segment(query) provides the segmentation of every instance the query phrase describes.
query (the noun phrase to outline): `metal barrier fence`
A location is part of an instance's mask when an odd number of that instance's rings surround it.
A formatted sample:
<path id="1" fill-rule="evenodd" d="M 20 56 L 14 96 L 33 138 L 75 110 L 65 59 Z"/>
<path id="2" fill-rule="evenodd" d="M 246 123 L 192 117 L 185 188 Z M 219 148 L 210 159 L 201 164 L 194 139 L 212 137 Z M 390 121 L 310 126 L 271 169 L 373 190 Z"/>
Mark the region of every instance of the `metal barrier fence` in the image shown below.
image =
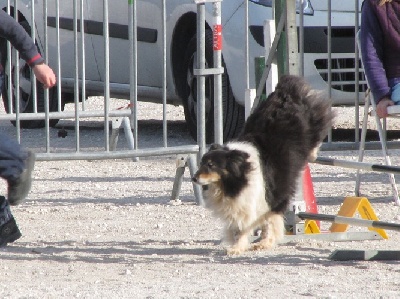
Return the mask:
<path id="1" fill-rule="evenodd" d="M 168 145 L 167 90 L 166 65 L 167 61 L 166 44 L 166 0 L 159 1 L 160 16 L 152 16 L 161 24 L 162 32 L 155 32 L 141 28 L 138 33 L 137 20 L 140 13 L 137 8 L 137 1 L 128 1 L 125 7 L 129 12 L 123 11 L 128 18 L 125 26 L 109 22 L 109 1 L 105 0 L 88 9 L 88 2 L 84 0 L 62 1 L 58 0 L 52 1 L 8 1 L 1 8 L 6 9 L 30 33 L 48 64 L 55 70 L 58 80 L 57 86 L 52 90 L 44 90 L 35 80 L 34 75 L 24 61 L 19 59 L 19 54 L 8 44 L 5 69 L 6 85 L 3 99 L 7 114 L 0 114 L 0 121 L 11 121 L 15 124 L 17 140 L 26 146 L 30 146 L 26 140 L 20 140 L 25 128 L 43 127 L 44 135 L 40 134 L 46 146 L 38 148 L 37 157 L 38 161 L 108 159 L 133 158 L 169 155 L 178 155 L 178 167 L 171 199 L 177 199 L 184 169 L 188 164 L 192 173 L 197 166 L 197 157 L 200 147 L 194 142 L 173 146 Z M 152 97 L 154 92 L 162 98 L 162 122 L 163 138 L 161 147 L 147 147 L 138 149 L 138 97 L 140 97 L 138 90 L 138 40 L 152 38 L 151 33 L 154 39 L 147 42 L 151 43 L 158 42 L 162 50 L 160 74 L 149 74 L 161 77 L 161 87 L 148 91 Z M 110 73 L 110 36 L 117 37 L 129 44 L 124 55 L 122 65 L 129 70 L 129 78 L 123 87 L 111 81 L 110 75 L 115 75 L 116 68 Z M 103 124 L 104 133 L 103 138 L 104 144 L 89 148 L 81 143 L 85 137 L 81 135 L 81 128 L 87 119 L 94 119 Z M 67 148 L 58 148 L 53 128 L 59 120 L 73 120 L 74 142 Z M 130 88 L 124 95 L 129 97 L 129 105 L 121 109 L 111 107 L 111 89 L 115 96 L 121 88 Z M 103 96 L 102 109 L 89 109 L 85 101 L 88 95 L 93 95 L 93 91 Z M 128 145 L 128 149 L 118 149 L 117 144 L 119 131 L 122 126 Z M 100 55 L 105 61 L 98 62 L 86 48 L 101 45 Z M 73 110 L 63 111 L 65 97 L 72 97 Z M 193 185 L 197 202 L 201 201 L 200 186 Z M 91 14 L 98 9 L 102 9 L 101 19 L 93 19 Z M 93 71 L 100 79 L 100 85 L 93 81 Z M 65 132 L 64 128 L 58 127 L 58 138 Z M 97 62 L 105 68 L 92 66 Z M 90 39 L 86 34 L 96 35 Z M 113 50 L 118 51 L 114 44 Z"/>
<path id="2" fill-rule="evenodd" d="M 232 10 L 230 18 L 221 17 L 221 0 L 168 1 L 164 0 L 140 1 L 129 0 L 122 6 L 103 0 L 100 4 L 86 0 L 60 1 L 3 0 L 0 5 L 16 18 L 33 37 L 46 60 L 56 72 L 58 84 L 54 90 L 45 90 L 35 82 L 34 76 L 9 44 L 6 68 L 6 91 L 3 95 L 7 114 L 0 114 L 0 121 L 11 121 L 15 123 L 17 139 L 21 141 L 21 129 L 28 127 L 43 127 L 45 147 L 37 154 L 38 160 L 60 160 L 134 158 L 161 155 L 189 155 L 189 160 L 183 159 L 183 165 L 190 164 L 191 172 L 197 165 L 196 155 L 204 153 L 206 146 L 205 121 L 206 76 L 213 76 L 215 142 L 222 143 L 222 87 L 221 80 L 223 69 L 221 57 L 222 28 L 227 22 L 234 29 L 244 25 L 243 36 L 238 36 L 240 47 L 234 50 L 244 57 L 241 62 L 232 61 L 245 67 L 239 69 L 244 75 L 241 84 L 232 88 L 248 90 L 239 95 L 244 95 L 255 86 L 253 51 L 250 46 L 251 42 L 261 44 L 267 49 L 275 49 L 273 35 L 261 24 L 254 24 L 254 12 L 269 5 L 269 1 L 230 1 L 225 8 Z M 365 83 L 360 67 L 355 35 L 358 29 L 360 1 L 354 0 L 354 24 L 338 27 L 338 12 L 332 17 L 332 0 L 326 0 L 321 8 L 321 1 L 314 3 L 318 9 L 315 16 L 316 23 L 312 25 L 312 17 L 304 15 L 302 8 L 297 15 L 299 54 L 289 53 L 289 58 L 298 57 L 299 73 L 307 77 L 317 77 L 318 84 L 334 98 L 336 94 L 347 92 L 354 97 L 355 114 L 354 118 L 355 142 L 333 143 L 331 134 L 322 149 L 342 149 L 357 148 L 359 141 L 359 105 Z M 167 38 L 167 31 L 181 30 L 182 43 L 189 43 L 188 36 L 199 36 L 196 49 L 197 57 L 193 73 L 197 83 L 197 142 L 176 146 L 169 146 L 168 134 L 167 102 L 176 99 L 168 89 L 172 72 L 166 65 L 172 62 L 180 63 L 182 53 L 172 55 L 166 50 L 172 48 L 172 41 Z M 138 99 L 159 98 L 162 106 L 162 124 L 163 138 L 161 147 L 138 149 Z M 90 150 L 83 147 L 80 129 L 83 120 L 88 119 L 100 119 L 104 127 L 103 145 Z M 74 143 L 67 149 L 55 147 L 51 129 L 61 119 L 74 121 Z M 208 68 L 205 57 L 205 22 L 213 31 L 213 68 Z M 322 33 L 327 42 L 318 53 L 311 53 L 305 41 L 315 32 Z M 182 24 L 177 28 L 167 28 L 167 19 L 173 19 L 175 11 L 167 6 L 191 7 L 186 15 L 179 20 Z M 103 96 L 102 109 L 88 109 L 85 99 L 96 94 Z M 342 37 L 354 39 L 353 52 L 336 52 Z M 129 105 L 124 109 L 117 109 L 111 105 L 112 101 L 111 95 L 129 98 Z M 138 60 L 138 53 L 157 51 L 161 53 L 159 63 L 155 64 L 150 59 Z M 118 132 L 123 126 L 129 149 L 117 149 Z M 177 173 L 173 195 L 176 196 L 183 173 L 181 168 Z M 271 8 L 263 20 L 274 19 L 274 4 L 285 1 L 271 1 Z M 148 83 L 138 82 L 138 68 L 147 75 Z M 65 99 L 72 100 L 73 110 L 63 111 Z M 114 43 L 114 39 L 122 40 L 125 45 L 120 47 Z M 310 66 L 314 68 L 314 76 L 304 71 Z M 283 25 L 278 22 L 276 31 L 280 36 Z M 349 1 L 335 1 L 335 5 L 348 5 Z M 238 27 L 231 25 L 238 18 L 241 22 Z M 200 198 L 198 186 L 194 186 L 196 197 Z M 157 23 L 159 30 L 152 29 L 151 22 Z M 189 25 L 197 24 L 194 32 L 189 30 Z M 145 45 L 154 44 L 158 46 L 156 50 Z M 224 64 L 232 63 L 226 55 Z M 267 59 L 268 64 L 274 62 L 272 57 Z M 116 14 L 116 6 L 123 8 Z M 138 86 L 147 85 L 139 92 Z M 295 0 L 289 0 L 290 4 L 294 5 Z M 308 2 L 300 0 L 301 5 Z M 109 57 L 118 58 L 117 62 Z M 147 20 L 142 19 L 147 13 Z M 110 17 L 110 6 L 113 10 Z M 145 29 L 142 24 L 149 25 Z"/>

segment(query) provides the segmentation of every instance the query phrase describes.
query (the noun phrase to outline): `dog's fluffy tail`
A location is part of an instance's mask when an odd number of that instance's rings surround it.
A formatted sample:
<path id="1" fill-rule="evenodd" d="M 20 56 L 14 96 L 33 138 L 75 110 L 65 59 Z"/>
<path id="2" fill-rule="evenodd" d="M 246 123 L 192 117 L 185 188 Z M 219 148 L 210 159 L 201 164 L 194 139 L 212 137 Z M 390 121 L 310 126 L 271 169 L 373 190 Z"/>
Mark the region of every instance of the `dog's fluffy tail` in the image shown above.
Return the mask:
<path id="1" fill-rule="evenodd" d="M 239 139 L 252 142 L 260 148 L 265 148 L 265 139 L 268 139 L 268 143 L 273 143 L 278 149 L 280 145 L 285 148 L 296 146 L 300 143 L 303 145 L 302 150 L 309 152 L 320 144 L 326 136 L 335 116 L 331 108 L 331 100 L 321 92 L 315 91 L 311 87 L 302 77 L 291 75 L 284 75 L 280 79 L 276 87 L 275 91 L 268 96 L 267 100 L 261 102 L 247 120 L 244 129 Z M 261 133 L 264 137 L 260 137 Z"/>
<path id="2" fill-rule="evenodd" d="M 304 120 L 308 120 L 308 124 L 306 124 L 308 136 L 311 145 L 314 147 L 318 146 L 326 136 L 328 131 L 332 124 L 335 115 L 331 108 L 331 101 L 322 92 L 311 89 L 311 87 L 302 77 L 290 75 L 286 75 L 281 77 L 275 91 L 280 99 L 284 98 L 290 102 L 291 100 L 294 106 L 303 106 L 302 112 L 304 113 Z"/>

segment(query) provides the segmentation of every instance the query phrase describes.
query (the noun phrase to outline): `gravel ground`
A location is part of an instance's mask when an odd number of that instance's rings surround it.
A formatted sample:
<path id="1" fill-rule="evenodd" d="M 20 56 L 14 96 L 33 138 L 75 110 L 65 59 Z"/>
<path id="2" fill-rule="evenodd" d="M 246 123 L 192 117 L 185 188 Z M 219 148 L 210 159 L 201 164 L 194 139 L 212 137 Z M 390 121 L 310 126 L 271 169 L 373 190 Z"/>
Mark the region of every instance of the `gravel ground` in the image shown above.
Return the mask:
<path id="1" fill-rule="evenodd" d="M 400 298 L 400 262 L 395 260 L 377 261 L 334 261 L 328 258 L 335 250 L 353 249 L 366 250 L 400 250 L 400 236 L 398 232 L 388 231 L 390 239 L 335 242 L 311 238 L 284 243 L 269 251 L 246 253 L 240 256 L 226 256 L 220 240 L 221 223 L 212 217 L 209 211 L 196 204 L 187 170 L 180 193 L 180 202 L 171 202 L 170 198 L 175 174 L 175 156 L 142 158 L 137 162 L 129 160 L 81 161 L 50 161 L 37 162 L 34 174 L 34 185 L 27 201 L 12 210 L 23 235 L 19 240 L 0 250 L 0 298 L 286 298 Z M 355 170 L 311 164 L 313 185 L 320 213 L 336 214 L 345 197 L 354 195 Z M 399 206 L 394 206 L 387 174 L 370 172 L 363 175 L 362 193 L 369 199 L 380 220 L 400 223 Z M 139 129 L 140 146 L 160 146 L 162 142 L 159 107 L 141 103 Z M 173 120 L 167 128 L 170 145 L 192 143 L 184 125 L 182 109 L 169 107 L 168 114 Z M 90 149 L 103 146 L 103 126 L 100 121 L 83 120 L 81 131 L 82 146 Z M 60 121 L 59 128 L 67 129 L 68 137 L 57 138 L 58 129 L 51 129 L 52 147 L 73 148 L 74 135 L 72 121 Z M 42 150 L 44 141 L 44 130 L 21 130 L 22 143 L 38 152 Z M 346 128 L 353 126 L 354 110 L 341 108 L 335 127 Z M 338 159 L 357 160 L 357 151 L 324 152 L 319 155 Z M 381 163 L 379 151 L 368 151 L 366 161 Z M 15 130 L 7 121 L 0 121 L 0 129 L 13 135 Z M 393 150 L 393 165 L 400 165 L 399 150 Z M 350 226 L 349 232 L 366 232 L 367 228 Z M 0 184 L 0 194 L 6 193 L 5 184 Z M 126 146 L 122 133 L 118 146 Z M 329 227 L 329 223 L 320 223 L 324 231 Z"/>

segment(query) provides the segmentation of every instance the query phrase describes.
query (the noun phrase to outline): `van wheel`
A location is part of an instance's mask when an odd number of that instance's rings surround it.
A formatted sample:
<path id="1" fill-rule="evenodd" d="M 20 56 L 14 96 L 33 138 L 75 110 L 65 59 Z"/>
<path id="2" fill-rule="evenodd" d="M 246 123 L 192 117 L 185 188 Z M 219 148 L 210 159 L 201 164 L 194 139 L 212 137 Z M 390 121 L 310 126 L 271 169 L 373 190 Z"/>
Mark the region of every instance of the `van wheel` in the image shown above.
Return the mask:
<path id="1" fill-rule="evenodd" d="M 197 41 L 195 35 L 189 42 L 184 58 L 183 67 L 183 88 L 182 92 L 184 112 L 189 131 L 194 140 L 197 140 L 197 77 L 193 75 L 197 53 Z M 225 72 L 222 77 L 222 95 L 223 117 L 223 139 L 226 141 L 235 137 L 239 134 L 244 124 L 244 107 L 237 103 L 231 89 L 229 78 L 225 67 Z M 210 143 L 214 142 L 214 90 L 213 76 L 206 77 L 205 92 L 205 105 L 206 121 L 205 119 L 206 142 Z M 213 40 L 212 31 L 207 28 L 205 36 L 205 49 L 206 67 L 213 67 Z"/>
<path id="2" fill-rule="evenodd" d="M 8 73 L 6 66 L 4 71 L 4 77 L 5 79 L 3 83 L 2 94 L 4 105 L 7 113 L 16 112 L 16 99 L 17 91 L 15 87 L 15 72 L 18 72 L 19 76 L 19 90 L 20 96 L 19 103 L 19 113 L 30 113 L 34 112 L 34 104 L 33 85 L 31 82 L 31 70 L 28 64 L 21 58 L 19 60 L 19 67 L 18 71 L 13 63 L 12 55 L 11 58 L 11 74 Z M 37 80 L 36 84 L 37 96 L 37 112 L 45 112 L 45 94 L 44 89 L 41 83 Z M 41 120 L 21 120 L 20 124 L 22 128 L 41 128 L 45 126 L 45 119 Z M 51 88 L 49 91 L 49 112 L 58 111 L 58 103 L 56 93 L 56 88 Z M 31 30 L 30 26 L 25 20 L 19 23 L 30 34 Z M 11 90 L 12 112 L 10 106 L 9 95 L 10 93 L 8 83 L 8 79 L 11 75 Z M 49 124 L 53 127 L 58 123 L 59 119 L 50 119 Z M 16 121 L 10 121 L 15 125 L 16 125 Z M 63 103 L 61 108 L 63 110 Z M 5 60 L 7 61 L 8 56 Z"/>

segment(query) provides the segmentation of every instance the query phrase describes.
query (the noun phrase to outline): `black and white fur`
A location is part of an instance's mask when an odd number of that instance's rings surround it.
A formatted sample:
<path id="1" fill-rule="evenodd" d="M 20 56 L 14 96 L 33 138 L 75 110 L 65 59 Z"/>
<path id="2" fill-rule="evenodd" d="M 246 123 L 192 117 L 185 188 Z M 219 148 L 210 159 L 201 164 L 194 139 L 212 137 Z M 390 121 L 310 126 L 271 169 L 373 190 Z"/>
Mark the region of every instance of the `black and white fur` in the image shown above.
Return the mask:
<path id="1" fill-rule="evenodd" d="M 203 194 L 206 204 L 215 214 L 219 218 L 225 222 L 225 240 L 233 245 L 228 249 L 228 254 L 239 254 L 247 250 L 249 246 L 249 234 L 256 228 L 261 228 L 261 238 L 259 242 L 252 245 L 252 250 L 269 249 L 284 238 L 284 214 L 295 193 L 298 179 L 307 162 L 315 159 L 320 145 L 325 137 L 334 117 L 329 100 L 310 88 L 302 78 L 297 76 L 286 75 L 281 78 L 274 92 L 270 94 L 267 100 L 261 102 L 247 120 L 243 131 L 236 141 L 232 141 L 222 145 L 212 145 L 207 153 L 202 157 L 199 168 L 193 178 L 194 182 L 203 186 Z"/>

